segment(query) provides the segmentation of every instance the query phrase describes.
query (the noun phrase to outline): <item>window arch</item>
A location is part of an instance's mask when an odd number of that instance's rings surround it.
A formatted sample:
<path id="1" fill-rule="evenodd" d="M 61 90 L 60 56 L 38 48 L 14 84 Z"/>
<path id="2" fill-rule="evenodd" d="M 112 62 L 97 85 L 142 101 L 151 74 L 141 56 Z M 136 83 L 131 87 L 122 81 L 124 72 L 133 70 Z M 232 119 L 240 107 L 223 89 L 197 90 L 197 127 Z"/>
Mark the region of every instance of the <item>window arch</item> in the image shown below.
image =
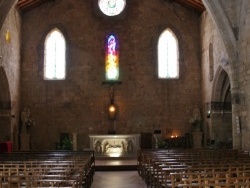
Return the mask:
<path id="1" fill-rule="evenodd" d="M 212 82 L 213 81 L 214 73 L 214 64 L 213 49 L 213 43 L 210 43 L 209 46 L 209 81 Z"/>
<path id="2" fill-rule="evenodd" d="M 179 52 L 178 41 L 176 35 L 169 29 L 165 29 L 161 34 L 158 41 L 158 78 L 165 79 L 179 78 Z"/>
<path id="3" fill-rule="evenodd" d="M 111 34 L 107 37 L 106 46 L 106 55 L 105 68 L 106 80 L 117 81 L 119 78 L 119 56 L 118 45 L 118 41 L 117 37 L 113 34 Z"/>
<path id="4" fill-rule="evenodd" d="M 65 74 L 66 66 L 66 52 L 65 54 L 66 48 L 66 42 L 64 36 L 59 30 L 55 28 L 46 36 L 44 50 L 44 79 L 47 80 L 61 80 L 65 79 L 66 73 Z"/>

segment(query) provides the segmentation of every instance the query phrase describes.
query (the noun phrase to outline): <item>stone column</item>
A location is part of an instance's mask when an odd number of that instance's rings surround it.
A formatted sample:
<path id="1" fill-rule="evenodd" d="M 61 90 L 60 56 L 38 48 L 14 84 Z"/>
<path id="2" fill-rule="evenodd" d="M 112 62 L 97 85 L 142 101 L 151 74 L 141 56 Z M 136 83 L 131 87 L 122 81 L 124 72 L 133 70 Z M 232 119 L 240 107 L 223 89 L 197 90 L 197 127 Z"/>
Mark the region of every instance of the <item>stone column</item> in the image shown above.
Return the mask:
<path id="1" fill-rule="evenodd" d="M 197 132 L 199 131 L 191 133 L 193 134 L 193 149 L 202 149 L 202 132 Z"/>
<path id="2" fill-rule="evenodd" d="M 72 133 L 73 137 L 73 151 L 77 151 L 77 133 Z"/>
<path id="3" fill-rule="evenodd" d="M 20 150 L 23 151 L 29 151 L 30 149 L 30 134 L 26 133 L 22 134 L 20 134 L 21 143 L 21 147 Z"/>

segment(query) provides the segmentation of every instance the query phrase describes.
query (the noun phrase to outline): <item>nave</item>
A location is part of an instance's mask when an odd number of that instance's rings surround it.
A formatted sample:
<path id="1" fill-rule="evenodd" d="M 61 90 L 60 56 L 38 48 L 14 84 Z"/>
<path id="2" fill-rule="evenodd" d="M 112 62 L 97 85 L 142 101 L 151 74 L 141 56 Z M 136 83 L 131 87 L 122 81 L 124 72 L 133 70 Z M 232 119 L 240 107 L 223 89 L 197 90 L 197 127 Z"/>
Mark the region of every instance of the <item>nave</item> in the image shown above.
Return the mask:
<path id="1" fill-rule="evenodd" d="M 95 157 L 95 153 L 91 150 L 87 151 L 41 151 L 17 152 L 0 154 L 0 188 L 17 188 L 51 187 L 72 188 L 144 188 L 148 187 L 159 188 L 187 188 L 208 187 L 229 188 L 227 187 L 242 188 L 250 188 L 250 158 L 249 152 L 240 150 L 228 149 L 158 149 L 154 150 L 138 150 L 138 154 L 136 159 L 112 158 L 100 159 Z"/>

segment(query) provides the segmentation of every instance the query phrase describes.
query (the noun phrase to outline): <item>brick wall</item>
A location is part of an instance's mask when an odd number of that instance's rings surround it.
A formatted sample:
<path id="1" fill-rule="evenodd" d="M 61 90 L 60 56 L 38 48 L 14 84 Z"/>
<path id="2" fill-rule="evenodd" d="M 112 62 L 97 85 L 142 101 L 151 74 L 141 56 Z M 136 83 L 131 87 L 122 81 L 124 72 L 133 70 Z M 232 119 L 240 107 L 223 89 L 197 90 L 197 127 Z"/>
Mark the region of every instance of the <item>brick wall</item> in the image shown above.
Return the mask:
<path id="1" fill-rule="evenodd" d="M 23 19 L 22 66 L 21 70 L 22 76 L 21 87 L 22 107 L 29 106 L 33 117 L 36 121 L 36 125 L 31 128 L 32 149 L 55 149 L 55 143 L 59 141 L 59 135 L 63 132 L 76 132 L 78 136 L 78 149 L 87 148 L 89 143 L 88 134 L 105 134 L 115 126 L 117 134 L 125 134 L 145 132 L 151 132 L 155 129 L 161 129 L 164 136 L 169 136 L 173 133 L 181 136 L 189 132 L 191 128 L 188 121 L 196 104 L 201 106 L 200 27 L 200 16 L 191 10 L 174 3 L 159 1 L 145 0 L 141 1 L 137 0 L 129 1 L 126 11 L 119 19 L 109 19 L 102 16 L 90 1 L 68 0 L 48 2 L 24 14 Z M 53 27 L 58 27 L 65 35 L 67 42 L 67 78 L 63 81 L 43 81 L 43 47 L 45 36 Z M 157 75 L 157 41 L 160 34 L 169 26 L 176 34 L 179 40 L 180 48 L 180 80 L 158 80 Z M 120 79 L 123 84 L 115 86 L 115 103 L 118 108 L 118 115 L 114 124 L 108 118 L 107 110 L 109 103 L 109 86 L 101 84 L 105 78 L 104 73 L 105 37 L 111 32 L 115 33 L 119 39 L 120 53 Z"/>

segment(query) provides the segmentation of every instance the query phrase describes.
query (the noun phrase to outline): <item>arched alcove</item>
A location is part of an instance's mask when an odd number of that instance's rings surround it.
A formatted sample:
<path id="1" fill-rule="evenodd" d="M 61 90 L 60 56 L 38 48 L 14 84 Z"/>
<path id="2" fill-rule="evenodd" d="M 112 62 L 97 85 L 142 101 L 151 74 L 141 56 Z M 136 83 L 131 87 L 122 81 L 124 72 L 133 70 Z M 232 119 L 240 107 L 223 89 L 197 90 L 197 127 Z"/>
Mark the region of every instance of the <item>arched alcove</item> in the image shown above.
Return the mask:
<path id="1" fill-rule="evenodd" d="M 11 138 L 11 122 L 10 118 L 11 104 L 10 94 L 9 85 L 8 81 L 7 76 L 3 67 L 0 67 L 0 132 L 5 134 L 0 134 L 0 143 L 8 138 L 6 137 Z"/>
<path id="2" fill-rule="evenodd" d="M 231 86 L 229 77 L 226 71 L 221 67 L 220 66 L 217 70 L 215 77 L 213 88 L 211 106 L 211 123 L 210 127 L 211 131 L 210 132 L 210 136 L 215 142 L 218 147 L 221 147 L 232 148 L 232 112 L 231 91 Z"/>

